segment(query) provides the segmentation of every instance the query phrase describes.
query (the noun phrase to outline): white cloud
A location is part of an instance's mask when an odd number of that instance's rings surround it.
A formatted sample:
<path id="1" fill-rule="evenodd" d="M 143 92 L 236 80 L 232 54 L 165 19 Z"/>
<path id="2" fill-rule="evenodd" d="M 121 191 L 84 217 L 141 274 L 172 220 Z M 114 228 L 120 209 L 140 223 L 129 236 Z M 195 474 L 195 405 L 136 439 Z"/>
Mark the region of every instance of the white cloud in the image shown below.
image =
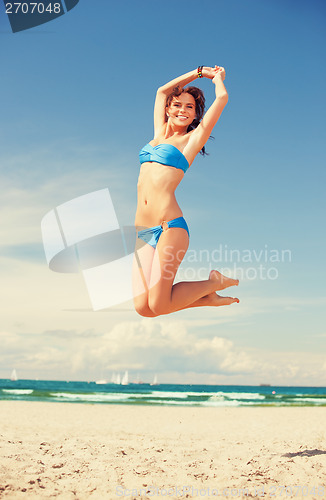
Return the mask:
<path id="1" fill-rule="evenodd" d="M 6 376 L 14 366 L 22 378 L 38 378 L 94 380 L 104 377 L 110 379 L 112 372 L 122 372 L 128 369 L 132 380 L 140 372 L 144 381 L 150 381 L 153 373 L 158 373 L 160 381 L 199 383 L 259 384 L 267 382 L 273 385 L 322 385 L 326 380 L 326 366 L 325 357 L 315 354 L 308 357 L 302 352 L 293 352 L 290 361 L 288 353 L 278 352 L 273 353 L 258 349 L 240 348 L 230 340 L 207 332 L 189 328 L 184 321 L 162 321 L 143 318 L 138 321 L 123 321 L 115 325 L 102 334 L 93 334 L 89 330 L 49 332 L 39 335 L 21 335 L 2 332 L 0 336 L 2 343 L 2 376 Z"/>
<path id="2" fill-rule="evenodd" d="M 162 372 L 172 370 L 178 370 L 182 372 L 190 368 L 198 372 L 232 372 L 232 362 L 235 363 L 235 370 L 239 367 L 237 351 L 231 341 L 219 337 L 207 338 L 198 338 L 195 333 L 190 333 L 183 321 L 164 321 L 142 319 L 138 321 L 120 322 L 101 336 L 97 335 L 91 338 L 91 332 L 79 333 L 67 331 L 64 337 L 64 331 L 55 332 L 51 331 L 34 337 L 14 334 L 2 334 L 8 340 L 3 349 L 2 356 L 6 358 L 6 347 L 11 351 L 15 347 L 17 358 L 17 363 L 21 362 L 21 367 L 26 369 L 27 362 L 37 370 L 43 369 L 47 371 L 57 366 L 58 373 L 67 371 L 79 375 L 83 372 L 87 372 L 90 365 L 96 368 L 98 372 L 133 370 L 155 371 Z M 242 369 L 248 369 L 243 364 Z"/>

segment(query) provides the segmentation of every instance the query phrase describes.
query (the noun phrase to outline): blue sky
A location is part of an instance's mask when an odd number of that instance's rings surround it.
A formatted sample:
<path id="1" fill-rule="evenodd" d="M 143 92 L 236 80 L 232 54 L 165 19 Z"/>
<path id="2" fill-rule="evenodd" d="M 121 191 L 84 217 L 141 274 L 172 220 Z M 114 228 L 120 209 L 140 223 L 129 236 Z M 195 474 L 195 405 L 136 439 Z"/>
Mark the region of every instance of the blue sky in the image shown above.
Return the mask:
<path id="1" fill-rule="evenodd" d="M 279 384 L 292 385 L 326 385 L 325 275 L 325 95 L 325 5 L 323 1 L 255 0 L 214 0 L 172 2 L 83 0 L 69 13 L 43 26 L 13 34 L 0 3 L 0 45 L 2 95 L 0 148 L 1 222 L 1 253 L 2 355 L 0 377 L 7 377 L 14 365 L 22 378 L 85 379 L 110 378 L 112 371 L 128 370 L 150 380 L 155 372 L 162 382 Z M 236 292 L 241 304 L 223 308 L 199 308 L 152 320 L 139 317 L 128 303 L 114 310 L 92 312 L 82 276 L 50 273 L 44 258 L 40 228 L 41 217 L 56 206 L 89 192 L 108 187 L 121 225 L 131 225 L 134 219 L 139 149 L 153 137 L 152 111 L 157 86 L 202 64 L 225 66 L 229 101 L 207 145 L 208 157 L 197 157 L 176 193 L 190 229 L 189 257 L 196 256 L 196 264 L 186 261 L 184 270 L 210 266 L 210 262 L 198 262 L 201 250 L 211 255 L 219 248 L 238 251 L 239 258 L 218 263 L 219 269 L 234 266 L 245 277 Z M 208 107 L 214 98 L 214 87 L 209 80 L 193 82 L 204 90 Z M 271 250 L 274 256 L 287 249 L 291 257 L 283 262 L 271 262 Z M 277 279 L 266 279 L 259 274 L 259 264 L 270 270 Z M 268 259 L 246 263 L 243 255 L 260 255 Z"/>

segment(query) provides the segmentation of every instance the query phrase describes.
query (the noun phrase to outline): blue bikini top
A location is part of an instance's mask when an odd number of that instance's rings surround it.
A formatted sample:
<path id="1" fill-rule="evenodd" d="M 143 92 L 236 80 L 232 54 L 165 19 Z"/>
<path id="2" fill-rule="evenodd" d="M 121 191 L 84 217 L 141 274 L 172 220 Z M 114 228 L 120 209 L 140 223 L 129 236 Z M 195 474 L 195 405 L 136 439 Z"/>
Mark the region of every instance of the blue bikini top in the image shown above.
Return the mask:
<path id="1" fill-rule="evenodd" d="M 140 163 L 149 162 L 156 162 L 167 166 L 171 166 L 175 168 L 180 169 L 184 172 L 189 168 L 189 164 L 187 160 L 181 151 L 173 145 L 164 143 L 153 147 L 149 143 L 141 149 L 139 155 Z"/>

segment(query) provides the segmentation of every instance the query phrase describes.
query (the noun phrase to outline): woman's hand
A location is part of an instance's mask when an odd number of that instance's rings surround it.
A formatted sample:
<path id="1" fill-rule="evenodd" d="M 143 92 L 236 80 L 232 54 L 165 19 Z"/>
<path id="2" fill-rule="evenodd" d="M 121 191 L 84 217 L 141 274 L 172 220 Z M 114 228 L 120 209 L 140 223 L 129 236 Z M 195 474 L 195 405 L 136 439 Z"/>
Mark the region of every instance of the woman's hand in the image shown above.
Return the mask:
<path id="1" fill-rule="evenodd" d="M 225 77 L 225 69 L 222 67 L 215 66 L 216 71 L 215 72 L 214 76 L 212 80 L 213 83 L 217 83 L 216 82 L 218 78 L 222 78 L 222 81 L 224 81 Z"/>
<path id="2" fill-rule="evenodd" d="M 202 76 L 207 78 L 213 80 L 216 75 L 220 75 L 224 81 L 225 77 L 225 69 L 222 67 L 215 65 L 215 67 L 203 67 L 202 72 Z"/>
<path id="3" fill-rule="evenodd" d="M 214 66 L 216 67 L 203 67 L 202 70 L 202 76 L 209 79 L 213 79 L 216 74 L 218 67 L 219 66 Z"/>

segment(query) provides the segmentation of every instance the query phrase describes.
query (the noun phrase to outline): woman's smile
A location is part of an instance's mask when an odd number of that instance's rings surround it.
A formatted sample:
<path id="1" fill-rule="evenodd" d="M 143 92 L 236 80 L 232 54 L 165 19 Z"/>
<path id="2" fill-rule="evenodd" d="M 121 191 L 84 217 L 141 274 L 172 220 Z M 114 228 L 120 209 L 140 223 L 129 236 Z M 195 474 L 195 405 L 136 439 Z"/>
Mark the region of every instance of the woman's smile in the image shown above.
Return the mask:
<path id="1" fill-rule="evenodd" d="M 195 100 L 192 95 L 187 93 L 184 93 L 177 97 L 174 97 L 170 105 L 167 109 L 167 113 L 170 118 L 179 120 L 182 122 L 190 121 L 191 124 L 196 117 L 196 109 Z"/>

